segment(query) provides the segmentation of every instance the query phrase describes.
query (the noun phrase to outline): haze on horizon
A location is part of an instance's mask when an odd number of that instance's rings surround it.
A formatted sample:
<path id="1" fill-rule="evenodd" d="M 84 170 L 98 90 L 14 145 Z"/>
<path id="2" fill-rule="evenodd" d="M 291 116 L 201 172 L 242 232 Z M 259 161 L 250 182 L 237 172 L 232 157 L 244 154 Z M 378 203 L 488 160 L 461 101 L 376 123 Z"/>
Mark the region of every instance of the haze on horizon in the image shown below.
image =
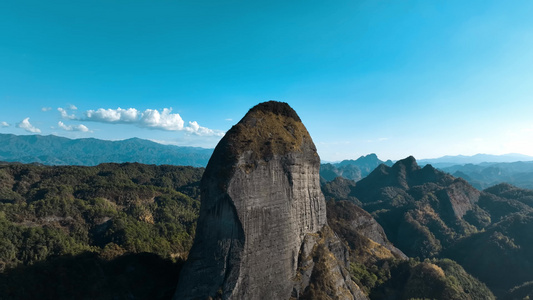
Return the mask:
<path id="1" fill-rule="evenodd" d="M 317 1 L 227 1 L 125 2 L 15 1 L 0 4 L 0 133 L 57 135 L 73 138 L 125 139 L 135 137 L 176 145 L 214 147 L 224 133 L 255 104 L 272 99 L 289 103 L 298 113 L 314 139 L 323 161 L 336 161 L 375 153 L 382 159 L 399 159 L 412 155 L 418 159 L 457 155 L 522 153 L 533 157 L 533 51 L 533 1 L 504 1 L 404 1 L 397 3 L 378 1 L 339 1 L 334 5 Z"/>

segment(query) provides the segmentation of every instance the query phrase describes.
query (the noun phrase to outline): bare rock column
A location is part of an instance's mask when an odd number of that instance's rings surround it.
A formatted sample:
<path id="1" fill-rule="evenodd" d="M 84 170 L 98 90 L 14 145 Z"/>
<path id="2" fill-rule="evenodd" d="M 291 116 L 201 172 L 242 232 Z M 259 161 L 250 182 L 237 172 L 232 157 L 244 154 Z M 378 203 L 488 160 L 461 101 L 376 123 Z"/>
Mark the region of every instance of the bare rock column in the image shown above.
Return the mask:
<path id="1" fill-rule="evenodd" d="M 182 271 L 174 299 L 205 299 L 209 297 L 224 299 L 282 299 L 297 298 L 303 290 L 299 260 L 303 248 L 311 248 L 318 246 L 306 241 L 319 239 L 306 239 L 306 235 L 315 235 L 326 226 L 326 205 L 320 189 L 319 176 L 320 160 L 312 139 L 296 113 L 285 103 L 270 101 L 258 105 L 251 109 L 239 123 L 231 128 L 217 146 L 209 162 L 201 182 L 201 196 L 202 202 L 195 240 L 187 262 Z M 350 293 L 349 288 L 340 284 L 343 294 Z"/>

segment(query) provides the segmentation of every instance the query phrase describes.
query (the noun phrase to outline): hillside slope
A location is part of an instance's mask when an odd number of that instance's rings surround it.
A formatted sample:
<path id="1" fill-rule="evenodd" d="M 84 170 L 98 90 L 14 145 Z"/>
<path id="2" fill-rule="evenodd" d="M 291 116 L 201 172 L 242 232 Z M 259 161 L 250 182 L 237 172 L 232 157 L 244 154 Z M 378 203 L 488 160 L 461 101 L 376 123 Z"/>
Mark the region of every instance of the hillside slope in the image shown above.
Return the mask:
<path id="1" fill-rule="evenodd" d="M 533 244 L 528 235 L 532 223 L 531 218 L 533 214 L 533 191 L 521 189 L 508 184 L 501 184 L 482 191 L 477 190 L 465 181 L 438 170 L 429 165 L 421 169 L 414 158 L 410 157 L 396 163 L 391 167 L 381 165 L 368 176 L 357 183 L 341 178 L 322 184 L 326 198 L 345 200 L 358 204 L 376 218 L 391 242 L 408 256 L 426 258 L 451 258 L 457 261 L 469 272 L 483 281 L 499 296 L 509 295 L 509 290 L 533 279 L 533 266 L 528 262 L 533 261 Z"/>

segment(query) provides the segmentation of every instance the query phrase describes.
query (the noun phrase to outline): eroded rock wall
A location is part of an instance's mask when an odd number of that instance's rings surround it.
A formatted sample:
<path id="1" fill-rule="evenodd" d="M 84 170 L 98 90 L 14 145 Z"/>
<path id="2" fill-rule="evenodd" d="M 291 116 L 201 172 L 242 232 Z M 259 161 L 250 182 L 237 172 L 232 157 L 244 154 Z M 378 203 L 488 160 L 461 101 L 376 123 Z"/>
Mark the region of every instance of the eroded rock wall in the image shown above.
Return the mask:
<path id="1" fill-rule="evenodd" d="M 187 262 L 181 274 L 175 299 L 205 299 L 209 297 L 224 299 L 289 299 L 306 290 L 312 290 L 306 283 L 302 283 L 300 274 L 302 261 L 300 254 L 306 236 L 313 235 L 326 228 L 326 208 L 324 198 L 320 189 L 319 174 L 320 159 L 309 134 L 294 111 L 286 103 L 268 102 L 252 108 L 242 120 L 229 131 L 217 146 L 210 160 L 201 183 L 202 203 L 195 241 Z M 354 285 L 344 269 L 344 262 L 339 262 L 329 254 L 322 258 L 330 265 L 335 265 L 329 274 L 337 274 L 335 286 L 339 286 L 337 293 L 354 298 L 346 284 Z M 317 252 L 325 243 L 306 246 L 311 248 L 317 260 L 326 250 Z M 335 299 L 335 290 L 330 293 Z"/>

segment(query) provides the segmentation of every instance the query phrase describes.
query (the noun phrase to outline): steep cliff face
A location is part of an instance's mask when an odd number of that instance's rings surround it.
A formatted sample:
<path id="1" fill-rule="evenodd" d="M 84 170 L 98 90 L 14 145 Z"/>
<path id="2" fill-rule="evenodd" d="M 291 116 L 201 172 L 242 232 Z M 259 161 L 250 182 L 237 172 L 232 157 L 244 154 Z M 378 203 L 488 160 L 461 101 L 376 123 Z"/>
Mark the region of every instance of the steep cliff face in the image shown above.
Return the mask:
<path id="1" fill-rule="evenodd" d="M 328 224 L 334 232 L 336 232 L 343 240 L 347 241 L 350 247 L 356 254 L 351 256 L 356 259 L 361 263 L 374 263 L 380 259 L 396 258 L 399 259 L 407 259 L 407 257 L 403 252 L 392 245 L 388 239 L 383 229 L 371 215 L 351 202 L 347 201 L 327 201 L 328 215 Z"/>
<path id="2" fill-rule="evenodd" d="M 319 173 L 320 160 L 311 137 L 295 112 L 287 104 L 272 101 L 260 104 L 251 109 L 242 120 L 229 131 L 216 147 L 207 167 L 201 182 L 202 203 L 195 241 L 188 260 L 180 277 L 175 299 L 204 299 L 210 297 L 226 299 L 288 299 L 292 296 L 298 298 L 308 286 L 302 279 L 307 271 L 303 272 L 301 250 L 305 247 L 312 255 L 319 256 L 323 253 L 316 249 L 325 244 L 306 236 L 315 235 L 326 226 L 326 210 L 324 198 L 320 190 Z M 354 299 L 353 292 L 357 287 L 352 286 L 348 275 L 335 290 L 340 294 L 349 295 L 346 299 Z M 340 271 L 343 266 L 334 260 Z"/>

